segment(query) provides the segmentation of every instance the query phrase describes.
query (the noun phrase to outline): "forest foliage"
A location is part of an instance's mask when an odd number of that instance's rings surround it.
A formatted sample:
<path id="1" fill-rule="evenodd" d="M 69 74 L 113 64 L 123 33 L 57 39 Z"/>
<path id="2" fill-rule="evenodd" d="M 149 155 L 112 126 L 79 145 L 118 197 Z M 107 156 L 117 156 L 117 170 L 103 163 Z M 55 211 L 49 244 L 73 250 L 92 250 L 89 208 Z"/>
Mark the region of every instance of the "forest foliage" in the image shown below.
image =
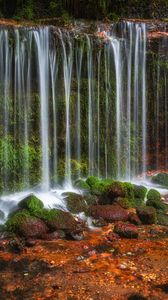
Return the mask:
<path id="1" fill-rule="evenodd" d="M 168 15 L 168 0 L 101 0 L 53 0 L 49 1 L 45 0 L 14 0 L 10 1 L 4 0 L 0 0 L 0 17 L 5 17 L 10 18 L 31 20 L 43 18 L 63 17 L 63 18 L 67 19 L 72 17 L 77 18 L 102 19 L 106 17 L 110 19 L 115 19 L 119 17 L 130 17 L 153 18 L 166 18 Z"/>

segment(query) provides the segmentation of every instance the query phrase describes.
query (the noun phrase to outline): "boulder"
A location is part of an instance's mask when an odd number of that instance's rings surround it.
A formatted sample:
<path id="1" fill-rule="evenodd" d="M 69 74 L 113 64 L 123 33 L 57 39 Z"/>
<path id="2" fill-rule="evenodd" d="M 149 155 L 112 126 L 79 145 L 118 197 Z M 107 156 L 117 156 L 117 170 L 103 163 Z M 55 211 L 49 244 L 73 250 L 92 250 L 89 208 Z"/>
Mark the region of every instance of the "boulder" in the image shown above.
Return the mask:
<path id="1" fill-rule="evenodd" d="M 114 226 L 114 233 L 118 234 L 120 237 L 129 238 L 137 238 L 138 236 L 138 230 L 136 226 L 132 224 L 123 223 L 119 223 Z"/>
<path id="2" fill-rule="evenodd" d="M 20 209 L 25 209 L 29 211 L 34 212 L 41 210 L 44 206 L 43 202 L 37 198 L 37 197 L 33 195 L 29 195 L 29 196 L 20 201 L 18 205 Z"/>
<path id="3" fill-rule="evenodd" d="M 107 189 L 107 193 L 106 191 L 107 196 L 111 199 L 116 199 L 114 198 L 120 197 L 125 198 L 126 196 L 126 191 L 124 187 L 123 183 L 122 183 L 118 181 L 114 181 Z"/>
<path id="4" fill-rule="evenodd" d="M 144 200 L 147 192 L 147 188 L 143 186 L 134 185 L 134 196 L 135 198 L 139 198 Z"/>
<path id="5" fill-rule="evenodd" d="M 158 191 L 154 189 L 150 189 L 147 194 L 147 200 L 153 200 L 160 201 L 161 200 L 161 196 L 159 192 Z"/>
<path id="6" fill-rule="evenodd" d="M 147 206 L 142 207 L 136 209 L 137 213 L 137 214 L 143 224 L 155 224 L 157 219 L 156 216 L 156 212 L 155 208 Z"/>
<path id="7" fill-rule="evenodd" d="M 152 177 L 152 182 L 159 184 L 163 186 L 168 187 L 168 174 L 164 173 L 159 173 L 155 175 Z"/>
<path id="8" fill-rule="evenodd" d="M 135 225 L 141 225 L 142 224 L 141 221 L 136 213 L 130 213 L 128 219 L 129 222 Z"/>
<path id="9" fill-rule="evenodd" d="M 20 225 L 18 229 L 20 234 L 26 238 L 40 238 L 45 234 L 47 233 L 48 229 L 46 225 L 42 220 L 32 217 L 25 219 Z"/>
<path id="10" fill-rule="evenodd" d="M 67 207 L 67 208 L 71 213 L 76 214 L 81 213 L 79 212 L 84 212 L 86 211 L 88 207 L 87 202 L 86 202 L 84 197 L 82 195 L 74 193 L 67 193 L 67 195 L 65 199 Z"/>
<path id="11" fill-rule="evenodd" d="M 75 188 L 85 191 L 85 192 L 89 192 L 90 191 L 90 187 L 87 183 L 87 182 L 81 179 L 78 179 L 75 183 Z"/>
<path id="12" fill-rule="evenodd" d="M 128 212 L 124 209 L 121 207 L 117 205 L 93 205 L 95 206 L 91 206 L 89 210 L 90 216 L 91 216 L 96 219 L 100 219 L 100 218 L 108 222 L 121 221 L 126 221 L 128 218 Z"/>

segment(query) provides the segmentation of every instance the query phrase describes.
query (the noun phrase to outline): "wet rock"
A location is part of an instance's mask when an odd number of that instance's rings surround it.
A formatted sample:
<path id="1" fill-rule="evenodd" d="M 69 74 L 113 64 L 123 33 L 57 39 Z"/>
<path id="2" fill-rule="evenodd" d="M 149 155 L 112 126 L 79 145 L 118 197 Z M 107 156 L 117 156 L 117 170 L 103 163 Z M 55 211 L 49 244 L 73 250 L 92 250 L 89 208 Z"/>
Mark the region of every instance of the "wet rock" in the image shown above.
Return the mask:
<path id="1" fill-rule="evenodd" d="M 126 198 L 118 197 L 114 199 L 114 203 L 115 202 L 123 208 L 126 209 L 130 208 L 130 206 L 131 206 L 128 198 Z"/>
<path id="2" fill-rule="evenodd" d="M 75 183 L 75 187 L 78 189 L 82 190 L 86 192 L 89 192 L 90 191 L 90 187 L 87 183 L 87 182 L 81 179 L 77 180 Z"/>
<path id="3" fill-rule="evenodd" d="M 111 232 L 110 231 L 106 237 L 106 239 L 112 242 L 120 238 L 120 236 L 116 233 L 112 231 Z"/>
<path id="4" fill-rule="evenodd" d="M 7 248 L 8 246 L 8 250 L 14 253 L 19 254 L 22 252 L 23 252 L 25 245 L 25 244 L 24 240 L 23 240 L 19 238 L 15 237 L 16 238 L 10 239 L 10 241 L 8 243 Z"/>
<path id="5" fill-rule="evenodd" d="M 137 215 L 138 214 L 132 213 L 130 213 L 128 219 L 129 222 L 135 225 L 141 225 L 142 224 L 141 221 Z"/>
<path id="6" fill-rule="evenodd" d="M 19 228 L 19 233 L 25 237 L 26 238 L 41 238 L 48 230 L 48 229 L 45 223 L 41 220 L 36 218 L 30 218 L 32 217 L 25 219 L 24 220 L 20 225 Z"/>
<path id="7" fill-rule="evenodd" d="M 68 238 L 73 240 L 80 241 L 84 239 L 85 238 L 84 233 L 83 231 L 75 231 L 77 232 L 72 232 L 67 235 Z"/>
<path id="8" fill-rule="evenodd" d="M 119 223 L 115 225 L 114 229 L 114 233 L 117 233 L 120 237 L 129 238 L 137 238 L 138 236 L 138 230 L 136 226 L 132 224 L 120 223 Z"/>
<path id="9" fill-rule="evenodd" d="M 98 204 L 98 200 L 99 200 L 97 196 L 95 195 L 86 195 L 85 194 L 84 199 L 88 206 L 93 205 L 94 205 Z"/>
<path id="10" fill-rule="evenodd" d="M 110 199 L 114 199 L 118 197 L 120 197 L 125 198 L 126 196 L 126 189 L 124 187 L 123 183 L 122 183 L 118 181 L 114 181 L 108 188 L 106 193 Z"/>
<path id="11" fill-rule="evenodd" d="M 35 246 L 37 243 L 37 241 L 32 239 L 27 239 L 25 243 L 26 248 L 27 247 L 31 247 L 30 248 Z"/>
<path id="12" fill-rule="evenodd" d="M 147 188 L 143 186 L 134 185 L 134 197 L 140 199 L 144 199 L 146 195 L 147 191 Z"/>
<path id="13" fill-rule="evenodd" d="M 137 209 L 137 214 L 143 224 L 155 224 L 157 219 L 156 216 L 156 212 L 155 208 L 147 206 L 145 207 L 146 206 L 138 208 Z"/>
<path id="14" fill-rule="evenodd" d="M 82 195 L 74 193 L 67 193 L 67 195 L 65 199 L 68 210 L 72 213 L 76 214 L 78 213 L 87 211 L 88 206 L 86 200 L 85 202 L 85 198 Z"/>
<path id="15" fill-rule="evenodd" d="M 43 234 L 42 239 L 48 241 L 56 240 L 63 237 L 58 231 L 54 231 L 52 232 Z"/>
<path id="16" fill-rule="evenodd" d="M 147 200 L 159 200 L 157 201 L 161 200 L 161 196 L 159 192 L 158 191 L 154 189 L 150 189 L 147 194 Z"/>
<path id="17" fill-rule="evenodd" d="M 29 210 L 27 211 L 35 212 L 41 210 L 44 206 L 43 202 L 36 197 L 37 196 L 31 195 L 27 197 L 19 202 L 19 208 Z"/>
<path id="18" fill-rule="evenodd" d="M 93 219 L 92 221 L 92 224 L 96 227 L 103 227 L 107 225 L 107 222 L 105 221 L 101 218 L 97 219 Z"/>
<path id="19" fill-rule="evenodd" d="M 168 215 L 160 211 L 158 211 L 157 214 L 157 222 L 159 225 L 168 226 Z"/>
<path id="20" fill-rule="evenodd" d="M 93 205 L 95 206 L 91 206 L 89 210 L 91 216 L 96 219 L 100 219 L 100 218 L 108 222 L 121 221 L 126 221 L 128 218 L 128 212 L 124 209 L 121 207 L 117 205 Z"/>
<path id="21" fill-rule="evenodd" d="M 168 174 L 164 173 L 159 173 L 155 175 L 152 177 L 152 182 L 159 184 L 163 186 L 168 187 Z"/>
<path id="22" fill-rule="evenodd" d="M 45 215 L 45 221 L 51 231 L 63 230 L 66 232 L 74 232 L 77 230 L 81 230 L 83 226 L 84 228 L 84 223 L 78 219 L 76 219 L 68 212 L 56 209 L 53 209 L 48 211 L 48 214 Z"/>

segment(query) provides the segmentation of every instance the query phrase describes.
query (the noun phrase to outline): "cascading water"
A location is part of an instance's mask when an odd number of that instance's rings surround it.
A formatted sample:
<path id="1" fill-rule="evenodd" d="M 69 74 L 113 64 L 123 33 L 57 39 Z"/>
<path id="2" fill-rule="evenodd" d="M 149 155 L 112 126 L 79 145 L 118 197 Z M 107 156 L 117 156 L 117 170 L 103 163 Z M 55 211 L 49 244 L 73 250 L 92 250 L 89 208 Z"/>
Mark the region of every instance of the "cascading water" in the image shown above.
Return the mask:
<path id="1" fill-rule="evenodd" d="M 151 84 L 148 79 L 151 71 L 150 61 L 154 61 L 147 52 L 149 45 L 147 38 L 148 31 L 145 23 L 123 22 L 112 26 L 109 30 L 103 33 L 99 31 L 96 38 L 89 34 L 85 34 L 80 37 L 74 33 L 52 27 L 36 28 L 0 28 L 0 103 L 1 107 L 0 132 L 0 150 L 1 180 L 0 185 L 2 193 L 28 189 L 37 186 L 43 191 L 48 191 L 64 181 L 70 186 L 76 178 L 92 175 L 106 178 L 110 177 L 122 180 L 130 180 L 139 174 L 144 173 L 154 165 L 159 169 L 160 163 L 160 151 L 164 152 L 164 158 L 165 168 L 168 164 L 167 157 L 168 140 L 167 135 L 168 129 L 167 118 L 167 70 L 163 65 L 166 55 L 157 54 L 158 61 L 153 68 L 155 76 L 152 83 L 155 89 L 156 107 L 150 94 Z M 147 127 L 150 120 L 153 131 L 156 127 L 157 143 L 153 142 L 155 134 Z M 161 145 L 160 133 L 164 126 L 165 144 Z M 148 156 L 150 144 L 155 145 L 155 150 L 153 156 Z M 164 48 L 168 39 L 164 38 L 159 44 L 158 49 Z M 160 114 L 164 110 L 164 124 L 160 124 Z M 155 118 L 152 122 L 151 109 Z M 160 97 L 165 98 L 160 104 Z M 158 86 L 163 82 L 162 89 Z M 160 78 L 164 73 L 164 80 Z"/>

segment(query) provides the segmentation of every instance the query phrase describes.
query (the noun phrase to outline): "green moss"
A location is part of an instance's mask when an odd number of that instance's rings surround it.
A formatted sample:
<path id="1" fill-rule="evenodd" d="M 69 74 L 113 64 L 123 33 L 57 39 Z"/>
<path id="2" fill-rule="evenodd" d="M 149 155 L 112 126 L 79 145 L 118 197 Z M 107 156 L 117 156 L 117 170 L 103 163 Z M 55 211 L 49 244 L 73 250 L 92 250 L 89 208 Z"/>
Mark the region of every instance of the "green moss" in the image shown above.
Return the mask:
<path id="1" fill-rule="evenodd" d="M 164 173 L 160 173 L 152 177 L 152 182 L 165 186 L 168 186 L 168 174 Z"/>
<path id="2" fill-rule="evenodd" d="M 85 191 L 89 191 L 90 190 L 90 186 L 86 183 L 87 182 L 81 179 L 77 180 L 75 183 L 75 187 L 79 189 L 81 189 Z"/>
<path id="3" fill-rule="evenodd" d="M 123 185 L 123 187 L 126 191 L 126 197 L 130 199 L 134 199 L 134 196 L 135 188 L 133 184 L 128 182 L 125 182 L 121 185 Z"/>
<path id="4" fill-rule="evenodd" d="M 130 206 L 133 208 L 143 207 L 145 204 L 144 203 L 144 199 L 140 198 L 133 198 L 135 199 L 130 199 L 129 202 L 130 202 Z"/>
<path id="5" fill-rule="evenodd" d="M 168 226 L 168 215 L 167 215 L 162 212 L 157 212 L 157 222 L 159 225 Z"/>
<path id="6" fill-rule="evenodd" d="M 134 185 L 134 197 L 137 198 L 145 199 L 146 194 L 147 192 L 147 188 L 143 186 L 140 186 Z"/>
<path id="7" fill-rule="evenodd" d="M 42 220 L 47 222 L 52 221 L 59 217 L 61 211 L 56 209 L 48 209 L 44 208 L 38 211 L 34 212 L 34 215 Z"/>
<path id="8" fill-rule="evenodd" d="M 7 224 L 5 224 L 8 231 L 12 232 L 19 233 L 19 228 L 21 223 L 22 223 L 29 218 L 33 218 L 32 217 L 29 211 L 25 210 L 21 211 L 19 211 L 14 214 L 10 217 L 9 218 L 6 223 Z"/>
<path id="9" fill-rule="evenodd" d="M 127 198 L 118 197 L 116 201 L 118 205 L 119 204 L 122 208 L 127 209 L 131 207 L 131 205 L 129 199 Z"/>
<path id="10" fill-rule="evenodd" d="M 165 205 L 164 204 L 161 200 L 154 199 L 151 199 L 147 200 L 146 204 L 147 206 L 151 206 L 158 210 L 164 210 L 165 209 Z"/>
<path id="11" fill-rule="evenodd" d="M 66 199 L 66 203 L 67 207 L 70 212 L 75 214 L 78 213 L 83 212 L 87 210 L 87 204 L 85 200 L 81 195 L 73 193 L 68 193 Z"/>
<path id="12" fill-rule="evenodd" d="M 160 201 L 161 200 L 161 196 L 159 192 L 158 191 L 154 189 L 150 189 L 147 194 L 147 200 L 151 200 Z"/>
<path id="13" fill-rule="evenodd" d="M 155 208 L 151 207 L 143 206 L 145 207 L 141 207 L 137 208 L 137 212 L 138 216 L 144 225 L 145 224 L 155 224 L 157 221 L 156 211 Z"/>
<path id="14" fill-rule="evenodd" d="M 100 182 L 99 178 L 94 176 L 89 176 L 86 181 L 86 182 L 91 188 L 96 184 Z"/>
<path id="15" fill-rule="evenodd" d="M 43 202 L 36 197 L 37 196 L 31 195 L 21 201 L 19 204 L 19 207 L 23 209 L 29 210 L 31 212 L 39 211 L 40 210 L 44 207 Z"/>

